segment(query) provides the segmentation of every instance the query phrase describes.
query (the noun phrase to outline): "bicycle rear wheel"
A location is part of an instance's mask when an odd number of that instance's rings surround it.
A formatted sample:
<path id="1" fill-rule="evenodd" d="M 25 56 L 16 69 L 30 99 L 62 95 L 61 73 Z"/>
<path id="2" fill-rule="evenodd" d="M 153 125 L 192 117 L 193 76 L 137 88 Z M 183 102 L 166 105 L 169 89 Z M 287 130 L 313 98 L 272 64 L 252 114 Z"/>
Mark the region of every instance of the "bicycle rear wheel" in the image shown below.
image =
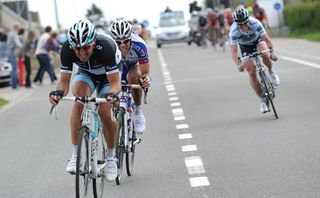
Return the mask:
<path id="1" fill-rule="evenodd" d="M 261 75 L 261 79 L 263 86 L 264 91 L 263 89 L 263 91 L 268 101 L 271 105 L 273 111 L 276 119 L 278 119 L 278 115 L 274 104 L 273 99 L 275 96 L 274 89 L 272 84 L 270 80 L 267 76 L 265 72 L 264 71 L 259 75 Z"/>
<path id="2" fill-rule="evenodd" d="M 100 140 L 96 153 L 97 157 L 97 161 L 98 169 L 101 169 L 99 173 L 99 174 L 98 178 L 93 179 L 93 193 L 95 198 L 102 198 L 104 188 L 105 178 L 105 168 L 104 168 L 106 164 L 106 157 L 105 152 L 106 154 L 105 146 L 105 142 L 104 137 L 102 133 L 102 131 L 101 131 L 97 134 L 99 134 L 99 142 Z"/>
<path id="3" fill-rule="evenodd" d="M 118 174 L 116 180 L 117 185 L 121 185 L 120 184 L 122 178 L 123 162 L 124 153 L 125 151 L 124 144 L 124 134 L 125 130 L 123 126 L 124 126 L 124 121 L 125 123 L 124 116 L 125 110 L 122 108 L 121 107 L 118 116 L 117 139 L 116 154 L 118 162 L 117 161 L 118 169 Z"/>
<path id="4" fill-rule="evenodd" d="M 89 176 L 89 154 L 88 143 L 89 137 L 88 128 L 83 126 L 80 130 L 78 142 L 77 162 L 76 163 L 76 183 L 75 181 L 76 198 L 84 198 L 89 197 L 89 194 L 93 195 L 91 191 L 90 193 L 88 187 L 92 180 Z"/>

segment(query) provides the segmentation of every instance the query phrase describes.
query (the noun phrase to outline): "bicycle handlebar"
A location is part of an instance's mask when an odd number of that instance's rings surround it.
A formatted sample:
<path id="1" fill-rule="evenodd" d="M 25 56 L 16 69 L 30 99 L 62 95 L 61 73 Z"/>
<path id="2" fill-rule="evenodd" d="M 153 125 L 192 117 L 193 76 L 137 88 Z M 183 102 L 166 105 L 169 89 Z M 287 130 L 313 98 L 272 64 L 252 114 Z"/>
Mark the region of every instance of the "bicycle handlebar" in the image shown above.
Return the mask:
<path id="1" fill-rule="evenodd" d="M 130 84 L 122 83 L 121 86 L 124 87 L 128 87 L 134 89 L 141 89 L 143 90 L 145 95 L 144 98 L 144 104 L 147 104 L 147 98 L 148 88 L 143 88 L 138 84 Z"/>
<path id="2" fill-rule="evenodd" d="M 258 52 L 257 51 L 250 54 L 246 56 L 240 58 L 241 62 L 242 62 L 249 59 L 253 58 L 258 57 L 258 56 L 268 52 L 271 52 L 271 54 L 273 50 L 271 49 L 265 49 L 267 50 L 263 50 Z"/>

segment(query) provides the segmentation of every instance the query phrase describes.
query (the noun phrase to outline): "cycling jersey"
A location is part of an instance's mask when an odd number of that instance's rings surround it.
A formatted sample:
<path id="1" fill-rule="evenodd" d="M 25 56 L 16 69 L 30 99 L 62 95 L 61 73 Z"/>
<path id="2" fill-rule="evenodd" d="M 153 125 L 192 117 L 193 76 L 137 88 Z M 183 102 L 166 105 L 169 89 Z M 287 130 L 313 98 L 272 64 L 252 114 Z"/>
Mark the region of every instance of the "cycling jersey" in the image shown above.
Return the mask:
<path id="1" fill-rule="evenodd" d="M 131 40 L 131 45 L 125 57 L 123 57 L 121 62 L 120 63 L 121 68 L 122 72 L 122 80 L 126 80 L 126 76 L 129 70 L 138 63 L 141 64 L 145 64 L 149 63 L 149 57 L 146 44 L 144 40 L 141 37 L 134 33 L 132 33 Z"/>
<path id="2" fill-rule="evenodd" d="M 239 44 L 240 46 L 243 45 L 256 45 L 257 42 L 266 32 L 260 21 L 257 20 L 257 19 L 250 17 L 249 20 L 249 28 L 248 32 L 242 32 L 236 23 L 233 23 L 230 29 L 229 37 L 230 39 L 230 43 L 231 45 L 235 45 Z"/>
<path id="3" fill-rule="evenodd" d="M 118 65 L 121 59 L 121 53 L 117 46 L 115 42 L 109 35 L 105 35 L 97 34 L 96 40 L 96 44 L 92 54 L 88 61 L 89 62 L 84 63 L 80 61 L 80 60 L 76 55 L 73 49 L 72 49 L 67 41 L 63 44 L 60 55 L 61 60 L 61 64 L 60 68 L 61 72 L 71 73 L 73 68 L 73 63 L 75 63 L 79 68 L 95 75 L 106 74 L 114 73 L 119 71 Z"/>

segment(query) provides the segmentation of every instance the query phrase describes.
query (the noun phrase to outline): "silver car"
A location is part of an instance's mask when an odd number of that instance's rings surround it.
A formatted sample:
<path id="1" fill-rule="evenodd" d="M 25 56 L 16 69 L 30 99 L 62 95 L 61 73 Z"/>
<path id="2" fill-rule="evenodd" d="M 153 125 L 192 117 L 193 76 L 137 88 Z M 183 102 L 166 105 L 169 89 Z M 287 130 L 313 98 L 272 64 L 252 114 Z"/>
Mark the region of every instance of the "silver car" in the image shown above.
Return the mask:
<path id="1" fill-rule="evenodd" d="M 162 13 L 161 14 L 159 25 L 156 30 L 156 43 L 158 48 L 159 48 L 164 44 L 183 42 L 186 43 L 191 44 L 191 38 L 189 35 L 190 29 L 184 18 L 183 13 L 182 11 L 172 11 L 174 12 Z"/>
<path id="2" fill-rule="evenodd" d="M 0 84 L 9 84 L 11 79 L 11 75 L 12 67 L 10 63 L 9 63 L 5 60 L 0 60 Z"/>

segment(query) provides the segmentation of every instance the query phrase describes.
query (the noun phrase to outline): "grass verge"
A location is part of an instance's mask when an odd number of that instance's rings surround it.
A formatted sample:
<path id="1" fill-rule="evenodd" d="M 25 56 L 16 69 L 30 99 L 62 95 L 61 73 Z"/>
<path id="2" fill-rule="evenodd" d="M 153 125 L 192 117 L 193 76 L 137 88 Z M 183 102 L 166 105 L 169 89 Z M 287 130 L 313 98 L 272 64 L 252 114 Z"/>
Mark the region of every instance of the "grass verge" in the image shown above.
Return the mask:
<path id="1" fill-rule="evenodd" d="M 311 30 L 305 29 L 303 30 L 293 31 L 288 35 L 291 37 L 301 38 L 306 39 L 311 41 L 315 41 L 320 42 L 320 31 L 318 30 Z"/>
<path id="2" fill-rule="evenodd" d="M 6 100 L 0 97 L 0 107 L 8 103 L 9 101 Z"/>

